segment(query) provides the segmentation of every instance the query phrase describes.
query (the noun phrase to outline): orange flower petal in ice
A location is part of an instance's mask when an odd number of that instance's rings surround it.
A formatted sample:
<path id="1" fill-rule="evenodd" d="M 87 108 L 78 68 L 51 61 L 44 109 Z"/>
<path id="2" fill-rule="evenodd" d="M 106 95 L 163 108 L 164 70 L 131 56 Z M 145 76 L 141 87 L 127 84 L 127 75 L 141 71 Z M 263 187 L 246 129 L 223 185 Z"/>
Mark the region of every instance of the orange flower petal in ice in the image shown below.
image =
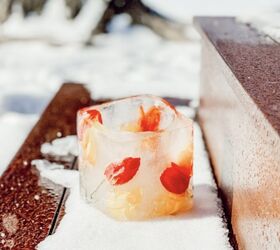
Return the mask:
<path id="1" fill-rule="evenodd" d="M 97 110 L 89 110 L 85 111 L 89 114 L 89 118 L 92 120 L 94 120 L 98 121 L 102 124 L 103 123 L 101 113 Z"/>
<path id="2" fill-rule="evenodd" d="M 87 110 L 87 108 L 83 108 L 78 111 L 82 113 L 85 112 L 90 116 L 83 120 L 81 125 L 80 128 L 77 133 L 78 133 L 78 137 L 81 141 L 82 139 L 86 129 L 90 127 L 91 120 L 100 122 L 101 124 L 103 123 L 101 113 L 97 110 Z"/>
<path id="3" fill-rule="evenodd" d="M 146 113 L 144 110 L 142 106 L 140 108 L 140 113 L 141 111 L 139 122 L 141 129 L 141 131 L 157 131 L 159 127 L 160 121 L 160 116 L 161 112 L 159 108 L 155 106 L 152 106 Z"/>
<path id="4" fill-rule="evenodd" d="M 187 167 L 181 167 L 176 164 L 172 162 L 170 167 L 166 168 L 161 175 L 160 178 L 162 184 L 165 188 L 168 191 L 172 193 L 179 194 L 183 194 L 187 189 L 188 188 L 191 175 L 192 168 L 191 166 Z"/>
<path id="5" fill-rule="evenodd" d="M 134 177 L 138 170 L 140 165 L 140 158 L 127 157 L 120 163 L 111 163 L 106 169 L 104 173 L 104 174 L 109 182 L 114 185 L 119 185 L 127 183 L 129 181 Z"/>

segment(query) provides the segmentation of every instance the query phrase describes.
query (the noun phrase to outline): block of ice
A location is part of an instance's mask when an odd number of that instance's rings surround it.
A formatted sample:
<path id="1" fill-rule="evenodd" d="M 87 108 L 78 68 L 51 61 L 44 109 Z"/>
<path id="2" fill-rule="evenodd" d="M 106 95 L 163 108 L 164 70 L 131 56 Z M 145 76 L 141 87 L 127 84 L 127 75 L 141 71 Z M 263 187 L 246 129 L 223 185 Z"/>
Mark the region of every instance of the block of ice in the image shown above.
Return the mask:
<path id="1" fill-rule="evenodd" d="M 148 95 L 127 98 L 81 109 L 78 113 L 77 121 L 79 145 L 79 164 L 81 193 L 85 200 L 105 213 L 119 220 L 139 220 L 188 211 L 192 206 L 193 142 L 193 122 L 181 114 L 173 106 L 163 99 Z"/>

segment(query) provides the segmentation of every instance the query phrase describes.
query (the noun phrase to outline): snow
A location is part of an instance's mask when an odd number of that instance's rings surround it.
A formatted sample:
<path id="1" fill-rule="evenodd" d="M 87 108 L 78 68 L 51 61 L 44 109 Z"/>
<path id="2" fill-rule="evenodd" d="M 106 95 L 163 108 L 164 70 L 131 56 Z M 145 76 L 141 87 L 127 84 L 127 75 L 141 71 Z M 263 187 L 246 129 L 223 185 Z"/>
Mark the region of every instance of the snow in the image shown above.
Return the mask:
<path id="1" fill-rule="evenodd" d="M 239 16 L 238 19 L 241 22 L 248 23 L 253 27 L 262 32 L 268 35 L 273 39 L 279 43 L 280 43 L 280 4 L 279 4 L 277 9 L 267 9 L 267 10 L 251 12 L 244 15 Z"/>
<path id="2" fill-rule="evenodd" d="M 108 60 L 113 60 L 115 63 L 112 68 L 106 68 L 101 64 L 96 66 L 96 71 L 103 71 L 105 75 L 95 74 L 94 84 L 90 84 L 89 88 L 93 94 L 93 97 L 122 97 L 140 94 L 150 94 L 195 99 L 198 95 L 198 90 L 199 54 L 199 47 L 198 43 L 178 43 L 163 41 L 158 37 L 148 30 L 140 27 L 129 32 L 125 37 L 118 34 L 112 36 L 110 41 L 98 41 L 98 45 L 102 43 L 104 48 L 108 46 L 118 48 L 113 57 L 108 54 Z M 124 44 L 131 44 L 131 46 L 124 46 Z M 147 34 L 146 39 L 141 39 Z M 123 58 L 119 62 L 117 58 Z"/>
<path id="3" fill-rule="evenodd" d="M 51 143 L 43 143 L 41 146 L 41 152 L 43 155 L 60 156 L 66 156 L 64 157 L 71 156 L 77 156 L 78 154 L 77 137 L 74 135 L 70 136 L 68 136 L 61 138 L 53 140 Z"/>
<path id="4" fill-rule="evenodd" d="M 63 0 L 49 0 L 43 10 L 42 16 L 32 15 L 25 20 L 23 20 L 23 16 L 20 9 L 17 7 L 12 15 L 0 28 L 0 33 L 2 38 L 27 39 L 32 39 L 50 42 L 53 44 L 61 44 L 66 43 L 77 44 L 83 41 L 90 33 L 92 27 L 97 23 L 105 8 L 105 4 L 103 0 L 91 0 L 87 1 L 79 16 L 74 21 L 66 19 L 67 14 L 67 10 Z"/>
<path id="5" fill-rule="evenodd" d="M 37 159 L 32 161 L 32 165 L 35 165 L 38 170 L 40 171 L 40 175 L 41 177 L 49 179 L 56 183 L 64 186 L 68 188 L 70 188 L 77 179 L 78 173 L 77 171 L 64 169 L 64 165 L 59 164 L 55 163 L 52 163 L 48 162 L 50 161 Z"/>
<path id="6" fill-rule="evenodd" d="M 19 148 L 23 142 L 27 134 L 31 129 L 38 118 L 37 115 L 24 114 L 20 114 L 11 112 L 6 112 L 0 116 L 0 149 L 1 147 L 0 154 L 0 176 L 5 169 L 11 159 L 16 153 Z"/>
<path id="7" fill-rule="evenodd" d="M 146 249 L 159 249 L 164 250 L 175 249 L 179 250 L 182 249 L 231 249 L 228 241 L 227 230 L 221 217 L 220 205 L 220 201 L 217 196 L 217 189 L 211 173 L 208 156 L 205 150 L 200 129 L 196 123 L 194 136 L 195 144 L 194 171 L 194 207 L 192 211 L 183 215 L 164 217 L 148 221 L 135 222 L 131 221 L 127 222 L 123 222 L 117 221 L 108 217 L 96 209 L 88 205 L 80 198 L 79 191 L 79 178 L 78 171 L 72 170 L 64 170 L 62 166 L 55 166 L 51 168 L 49 162 L 40 160 L 33 161 L 39 170 L 42 176 L 48 178 L 56 183 L 70 188 L 70 194 L 66 202 L 66 213 L 59 225 L 55 234 L 48 237 L 38 245 L 38 250 L 51 249 L 65 250 L 102 249 L 111 250 Z"/>
<path id="8" fill-rule="evenodd" d="M 242 14 L 240 13 L 246 14 L 246 13 L 259 10 L 259 11 L 270 8 L 275 7 L 279 7 L 279 0 L 237 0 L 233 1 L 217 0 L 180 0 L 176 0 L 176 4 L 174 4 L 174 0 L 144 0 L 144 2 L 157 9 L 161 12 L 175 19 L 179 20 L 183 22 L 190 22 L 193 15 L 219 16 L 236 16 Z"/>

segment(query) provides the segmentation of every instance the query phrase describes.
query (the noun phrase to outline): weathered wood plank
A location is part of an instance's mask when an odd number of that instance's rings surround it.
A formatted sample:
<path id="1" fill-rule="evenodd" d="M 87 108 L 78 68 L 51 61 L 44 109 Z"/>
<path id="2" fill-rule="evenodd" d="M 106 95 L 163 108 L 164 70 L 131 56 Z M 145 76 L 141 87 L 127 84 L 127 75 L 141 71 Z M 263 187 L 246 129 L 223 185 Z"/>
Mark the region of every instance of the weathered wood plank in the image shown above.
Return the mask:
<path id="1" fill-rule="evenodd" d="M 201 98 L 199 112 L 199 120 L 203 130 L 219 186 L 226 197 L 231 216 L 232 225 L 240 249 L 280 249 L 280 243 L 280 138 L 280 46 L 264 34 L 260 34 L 254 29 L 245 24 L 237 23 L 234 18 L 214 18 L 200 17 L 195 19 L 195 23 L 202 37 Z"/>
<path id="2" fill-rule="evenodd" d="M 89 94 L 83 86 L 78 84 L 64 84 L 48 106 L 37 123 L 0 179 L 0 230 L 1 234 L 0 245 L 0 249 L 32 249 L 50 233 L 52 224 L 59 205 L 65 191 L 64 188 L 39 178 L 37 170 L 30 165 L 33 159 L 43 158 L 40 152 L 40 147 L 43 142 L 54 140 L 59 132 L 63 136 L 76 133 L 76 112 L 79 108 L 89 105 L 91 102 Z"/>

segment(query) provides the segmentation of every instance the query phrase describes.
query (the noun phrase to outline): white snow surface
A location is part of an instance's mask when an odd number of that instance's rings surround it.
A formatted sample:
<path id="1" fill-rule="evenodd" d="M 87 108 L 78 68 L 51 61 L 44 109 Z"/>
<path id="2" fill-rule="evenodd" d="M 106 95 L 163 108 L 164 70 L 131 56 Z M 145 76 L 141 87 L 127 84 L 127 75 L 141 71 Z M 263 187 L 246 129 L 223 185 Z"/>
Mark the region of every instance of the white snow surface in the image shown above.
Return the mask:
<path id="1" fill-rule="evenodd" d="M 78 154 L 77 138 L 75 135 L 71 135 L 65 137 L 56 139 L 54 140 L 50 143 L 43 143 L 41 146 L 41 152 L 43 155 L 60 156 L 77 156 Z"/>
<path id="2" fill-rule="evenodd" d="M 38 245 L 38 250 L 87 250 L 91 249 L 122 250 L 138 249 L 155 250 L 168 250 L 173 249 L 180 250 L 187 249 L 191 250 L 198 249 L 214 249 L 216 250 L 231 249 L 228 241 L 227 230 L 221 217 L 220 205 L 220 201 L 217 196 L 217 192 L 215 183 L 213 179 L 207 154 L 205 150 L 201 132 L 196 123 L 194 137 L 195 148 L 194 165 L 194 207 L 191 212 L 181 215 L 164 217 L 152 220 L 136 222 L 134 221 L 123 222 L 117 221 L 108 217 L 101 212 L 85 203 L 80 197 L 79 190 L 79 176 L 78 171 L 72 170 L 65 170 L 60 166 L 50 167 L 50 162 L 39 160 L 31 162 L 36 165 L 43 177 L 48 178 L 56 183 L 70 188 L 70 194 L 66 202 L 66 213 L 59 225 L 55 234 L 48 237 Z"/>
<path id="3" fill-rule="evenodd" d="M 31 129 L 38 118 L 36 115 L 28 114 L 20 114 L 12 112 L 7 112 L 0 116 L 0 149 L 1 147 L 0 154 L 0 176 L 7 166 L 11 159 L 16 153 L 19 148 L 25 139 L 26 135 Z"/>
<path id="4" fill-rule="evenodd" d="M 180 0 L 176 0 L 176 5 L 174 0 L 143 0 L 144 2 L 157 9 L 161 12 L 175 19 L 186 22 L 191 22 L 192 15 L 221 16 L 237 16 L 241 14 L 245 14 L 249 12 L 256 11 L 261 11 L 270 8 L 279 6 L 279 0 L 237 0 L 233 1 L 217 0 Z"/>
<path id="5" fill-rule="evenodd" d="M 64 165 L 59 164 L 55 163 L 52 163 L 46 160 L 36 159 L 31 162 L 40 172 L 40 176 L 51 180 L 55 183 L 62 185 L 68 188 L 72 187 L 74 182 L 77 181 L 75 176 L 77 175 L 77 171 L 64 169 Z"/>
<path id="6" fill-rule="evenodd" d="M 0 37 L 4 38 L 23 39 L 30 39 L 41 40 L 57 44 L 68 43 L 77 44 L 90 34 L 91 28 L 96 25 L 106 6 L 104 0 L 91 0 L 87 1 L 80 14 L 75 20 L 76 21 L 66 19 L 67 13 L 67 9 L 64 3 L 64 0 L 48 0 L 41 16 L 34 14 L 25 19 L 23 19 L 21 8 L 14 8 L 14 11 L 10 18 L 0 27 Z"/>
<path id="7" fill-rule="evenodd" d="M 246 15 L 242 15 L 238 17 L 238 20 L 242 22 L 248 23 L 253 27 L 262 32 L 268 35 L 273 39 L 279 43 L 280 43 L 280 4 L 279 2 L 278 8 L 270 9 L 248 13 Z"/>

